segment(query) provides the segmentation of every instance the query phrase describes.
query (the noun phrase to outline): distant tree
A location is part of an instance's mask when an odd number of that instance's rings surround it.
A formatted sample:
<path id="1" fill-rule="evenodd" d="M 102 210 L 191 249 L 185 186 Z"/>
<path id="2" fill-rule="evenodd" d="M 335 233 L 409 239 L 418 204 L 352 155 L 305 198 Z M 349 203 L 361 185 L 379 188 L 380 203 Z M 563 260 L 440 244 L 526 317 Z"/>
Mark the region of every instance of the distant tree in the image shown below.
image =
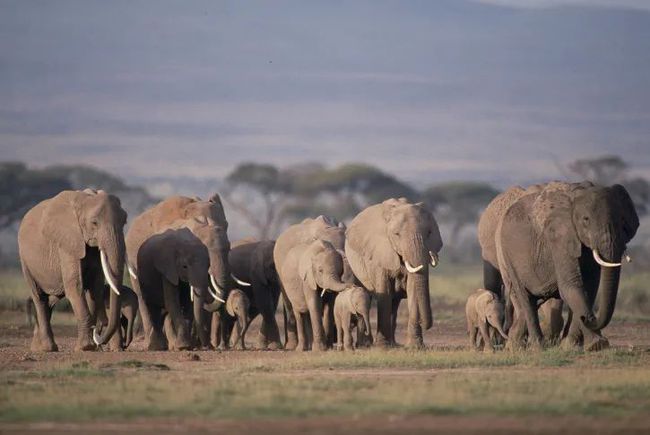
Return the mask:
<path id="1" fill-rule="evenodd" d="M 447 245 L 453 248 L 458 245 L 461 231 L 467 226 L 475 226 L 481 212 L 493 198 L 500 192 L 487 183 L 463 181 L 445 183 L 432 186 L 424 190 L 422 194 L 423 199 L 435 215 L 437 220 L 450 226 L 451 230 L 445 241 Z"/>

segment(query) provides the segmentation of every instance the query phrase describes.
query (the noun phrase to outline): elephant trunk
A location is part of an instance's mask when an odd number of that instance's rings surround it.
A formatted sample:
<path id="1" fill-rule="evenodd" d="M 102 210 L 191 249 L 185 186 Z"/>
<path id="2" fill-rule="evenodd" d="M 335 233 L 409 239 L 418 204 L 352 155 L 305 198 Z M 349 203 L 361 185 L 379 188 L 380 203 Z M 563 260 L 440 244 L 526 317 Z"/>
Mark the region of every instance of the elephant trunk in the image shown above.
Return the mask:
<path id="1" fill-rule="evenodd" d="M 209 253 L 210 261 L 209 275 L 210 273 L 210 282 L 212 287 L 220 298 L 226 300 L 230 289 L 235 287 L 235 282 L 231 272 L 228 260 L 228 250 L 223 249 L 217 250 L 210 249 Z"/>
<path id="2" fill-rule="evenodd" d="M 333 275 L 326 278 L 324 284 L 324 289 L 329 290 L 336 292 L 340 292 L 344 290 L 350 286 L 350 284 L 344 282 L 340 279 Z"/>
<path id="3" fill-rule="evenodd" d="M 200 338 L 203 337 L 205 333 L 206 323 L 206 317 L 204 311 L 205 295 L 208 291 L 206 289 L 202 289 L 198 291 L 199 295 L 194 294 L 193 305 L 193 315 L 198 337 Z M 203 341 L 205 339 L 201 339 L 201 345 L 207 345 Z"/>
<path id="4" fill-rule="evenodd" d="M 366 336 L 371 336 L 370 317 L 370 307 L 368 306 L 366 310 L 365 308 L 363 312 L 361 315 L 363 319 L 363 321 L 365 325 L 365 332 Z"/>
<path id="5" fill-rule="evenodd" d="M 609 323 L 612 317 L 615 308 L 621 271 L 621 267 L 601 267 L 600 278 L 597 296 L 598 308 L 596 315 L 596 321 L 593 330 L 599 330 L 606 327 Z"/>
<path id="6" fill-rule="evenodd" d="M 417 310 L 416 315 L 421 328 L 427 330 L 431 328 L 432 324 L 432 313 L 430 303 L 428 276 L 429 252 L 425 247 L 423 241 L 420 237 L 416 237 L 410 241 L 405 251 L 404 262 L 408 273 L 407 278 L 407 298 L 416 298 L 415 304 L 409 306 L 415 306 Z"/>
<path id="7" fill-rule="evenodd" d="M 98 338 L 94 332 L 93 339 L 97 345 L 103 345 L 110 339 L 120 325 L 121 305 L 119 296 L 123 278 L 125 255 L 125 248 L 124 239 L 122 233 L 118 231 L 111 231 L 107 242 L 99 245 L 101 265 L 105 280 L 107 281 L 110 290 L 109 317 L 108 326 Z"/>
<path id="8" fill-rule="evenodd" d="M 132 316 L 127 317 L 127 323 L 125 336 L 124 341 L 124 348 L 128 348 L 128 347 L 131 343 L 133 339 L 133 335 L 135 319 L 135 314 Z"/>

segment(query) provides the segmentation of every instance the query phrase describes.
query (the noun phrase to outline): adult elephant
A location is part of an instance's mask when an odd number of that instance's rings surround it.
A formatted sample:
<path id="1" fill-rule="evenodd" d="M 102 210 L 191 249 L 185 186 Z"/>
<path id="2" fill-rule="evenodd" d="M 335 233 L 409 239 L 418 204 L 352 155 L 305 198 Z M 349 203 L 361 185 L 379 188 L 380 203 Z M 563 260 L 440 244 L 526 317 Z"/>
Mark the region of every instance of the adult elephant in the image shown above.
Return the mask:
<path id="1" fill-rule="evenodd" d="M 234 275 L 238 277 L 237 288 L 244 292 L 250 301 L 249 316 L 252 322 L 258 314 L 263 318 L 257 341 L 257 347 L 261 349 L 278 349 L 282 347 L 279 331 L 275 315 L 281 292 L 280 285 L 273 257 L 273 252 L 275 245 L 275 241 L 260 241 L 252 239 L 244 239 L 233 244 L 229 256 L 230 267 Z"/>
<path id="2" fill-rule="evenodd" d="M 145 313 L 150 320 L 152 329 L 147 346 L 147 350 L 163 350 L 168 347 L 175 350 L 184 350 L 192 347 L 191 334 L 192 321 L 196 322 L 200 342 L 203 347 L 209 347 L 209 333 L 203 322 L 203 306 L 207 297 L 209 282 L 209 254 L 202 242 L 187 228 L 181 228 L 154 235 L 142 244 L 137 257 L 138 279 L 143 302 L 140 308 L 140 313 Z M 162 339 L 164 326 L 168 344 Z"/>
<path id="3" fill-rule="evenodd" d="M 230 248 L 230 244 L 227 234 L 228 225 L 220 198 L 216 193 L 208 201 L 182 196 L 173 196 L 166 199 L 139 215 L 133 222 L 126 236 L 126 243 L 128 267 L 134 289 L 138 295 L 141 307 L 143 302 L 138 279 L 138 273 L 136 261 L 140 247 L 151 237 L 170 229 L 188 228 L 204 245 L 208 251 L 210 259 L 210 294 L 215 298 L 216 306 L 226 300 L 227 291 L 234 286 L 228 261 L 228 255 Z M 147 343 L 151 332 L 151 320 L 145 310 L 140 310 Z M 197 321 L 206 321 L 207 313 L 201 316 Z M 200 301 L 195 299 L 196 312 L 200 305 Z M 210 331 L 202 331 L 204 337 Z"/>
<path id="4" fill-rule="evenodd" d="M 435 217 L 421 203 L 411 204 L 404 198 L 387 200 L 382 203 L 368 207 L 355 217 L 348 228 L 345 249 L 353 273 L 367 289 L 376 294 L 378 311 L 378 331 L 375 343 L 380 346 L 395 345 L 395 329 L 393 311 L 398 311 L 396 306 L 402 298 L 394 297 L 396 285 L 399 287 L 404 280 L 409 311 L 407 347 L 423 347 L 422 329 L 429 329 L 432 325 L 432 315 L 430 303 L 428 272 L 430 263 L 434 268 L 438 262 L 438 256 L 443 244 Z"/>
<path id="5" fill-rule="evenodd" d="M 291 226 L 284 231 L 277 240 L 273 252 L 273 256 L 277 272 L 280 273 L 289 252 L 295 245 L 310 243 L 316 240 L 328 241 L 338 252 L 343 252 L 345 241 L 345 226 L 331 218 L 320 215 L 316 218 L 307 218 L 301 222 Z M 293 350 L 298 345 L 297 324 L 291 302 L 287 297 L 286 292 L 282 291 L 282 296 L 286 321 L 285 330 L 286 338 L 285 349 Z M 327 320 L 327 334 L 335 333 L 332 311 L 333 301 L 325 305 L 325 316 Z M 280 279 L 282 287 L 285 280 Z M 328 299 L 332 299 L 328 295 L 324 295 Z"/>
<path id="6" fill-rule="evenodd" d="M 23 218 L 18 233 L 19 253 L 24 277 L 30 289 L 38 320 L 30 348 L 35 351 L 58 351 L 50 324 L 53 305 L 64 296 L 69 299 L 77 321 L 77 340 L 75 351 L 95 350 L 97 345 L 106 343 L 119 326 L 120 314 L 120 304 L 119 297 L 124 265 L 125 249 L 123 230 L 127 217 L 118 198 L 103 191 L 86 190 L 82 191 L 65 191 L 34 206 Z M 90 334 L 96 320 L 96 312 L 104 310 L 104 280 L 108 283 L 111 290 L 108 325 L 100 336 Z M 97 307 L 93 310 L 89 309 L 86 299 L 86 292 Z"/>
<path id="7" fill-rule="evenodd" d="M 505 209 L 494 234 L 497 264 L 490 264 L 495 270 L 492 274 L 496 279 L 500 276 L 515 308 L 515 318 L 509 336 L 509 346 L 523 347 L 526 331 L 532 345 L 538 347 L 541 342 L 541 331 L 537 311 L 538 302 L 559 297 L 568 305 L 572 314 L 565 345 L 573 347 L 583 343 L 586 350 L 596 350 L 607 346 L 608 342 L 600 332 L 610 321 L 614 311 L 620 276 L 621 261 L 627 244 L 635 235 L 639 222 L 634 206 L 625 188 L 620 185 L 605 187 L 588 182 L 572 183 L 554 182 L 525 191 Z M 483 258 L 490 257 L 482 242 Z M 598 312 L 593 311 L 597 297 Z"/>

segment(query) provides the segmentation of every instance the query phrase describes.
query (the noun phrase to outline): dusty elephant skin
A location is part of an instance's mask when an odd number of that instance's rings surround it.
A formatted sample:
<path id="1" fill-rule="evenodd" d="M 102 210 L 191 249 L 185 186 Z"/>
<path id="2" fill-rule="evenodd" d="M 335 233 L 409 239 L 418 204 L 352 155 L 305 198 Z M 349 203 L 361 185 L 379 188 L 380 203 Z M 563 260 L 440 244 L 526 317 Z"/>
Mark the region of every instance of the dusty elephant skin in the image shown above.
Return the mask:
<path id="1" fill-rule="evenodd" d="M 250 301 L 249 317 L 252 322 L 259 314 L 262 318 L 262 323 L 257 341 L 257 348 L 274 350 L 282 347 L 278 326 L 275 316 L 281 291 L 273 257 L 273 250 L 275 246 L 275 241 L 259 241 L 252 239 L 246 239 L 233 243 L 229 256 L 230 265 L 233 275 L 240 279 L 236 284 L 238 289 L 244 292 Z"/>
<path id="2" fill-rule="evenodd" d="M 438 254 L 443 244 L 435 218 L 421 203 L 411 204 L 404 198 L 387 200 L 380 204 L 371 206 L 361 212 L 353 219 L 347 232 L 345 251 L 352 270 L 364 287 L 376 294 L 378 310 L 378 332 L 374 343 L 380 346 L 395 345 L 393 313 L 397 308 L 392 306 L 399 303 L 402 297 L 395 297 L 396 287 L 405 286 L 409 313 L 407 347 L 423 348 L 422 331 L 432 327 L 432 315 L 430 303 L 428 274 L 430 263 L 434 268 L 438 262 Z"/>
<path id="3" fill-rule="evenodd" d="M 354 277 L 347 268 L 343 249 L 345 237 L 345 225 L 336 223 L 332 218 L 320 216 L 315 219 L 306 219 L 301 223 L 291 226 L 278 237 L 274 250 L 274 260 L 281 283 L 284 303 L 290 317 L 287 326 L 287 349 L 307 350 L 310 344 L 308 338 L 309 327 L 306 322 L 310 322 L 312 337 L 311 350 L 323 350 L 327 348 L 326 337 L 334 326 L 330 321 L 333 317 L 330 305 L 326 314 L 327 326 L 323 324 L 324 313 L 322 295 L 326 291 L 340 292 L 353 283 Z"/>
<path id="4" fill-rule="evenodd" d="M 370 295 L 364 288 L 355 286 L 347 289 L 339 293 L 336 297 L 334 304 L 334 315 L 337 333 L 337 342 L 339 349 L 349 350 L 353 350 L 352 335 L 352 329 L 363 324 L 365 333 L 370 335 Z M 372 342 L 372 336 L 369 341 Z"/>
<path id="5" fill-rule="evenodd" d="M 570 313 L 564 345 L 570 347 L 582 345 L 588 350 L 596 350 L 607 346 L 609 341 L 601 335 L 601 330 L 608 324 L 614 311 L 620 276 L 621 261 L 627 244 L 634 236 L 639 225 L 638 217 L 629 195 L 623 186 L 602 187 L 589 182 L 573 183 L 552 182 L 545 185 L 537 185 L 525 190 L 518 187 L 512 188 L 495 198 L 487 208 L 479 223 L 479 235 L 485 271 L 484 284 L 487 289 L 500 293 L 501 285 L 505 287 L 507 300 L 513 305 L 515 313 L 509 333 L 509 346 L 522 348 L 526 343 L 526 334 L 532 346 L 541 347 L 542 335 L 537 310 L 537 302 L 560 297 L 568 306 Z M 599 308 L 595 313 L 596 300 Z"/>
<path id="6" fill-rule="evenodd" d="M 137 257 L 141 246 L 151 237 L 170 229 L 188 228 L 204 245 L 208 251 L 210 259 L 210 288 L 219 299 L 225 300 L 227 291 L 234 286 L 228 261 L 228 256 L 230 245 L 227 234 L 228 225 L 220 198 L 216 193 L 208 201 L 181 196 L 173 196 L 166 199 L 142 213 L 134 220 L 126 236 L 126 241 L 128 268 L 134 290 L 138 296 L 141 308 L 144 304 L 141 292 L 137 267 Z M 201 336 L 207 341 L 209 332 L 204 323 L 208 314 L 202 314 L 197 320 L 197 329 L 201 331 Z M 146 310 L 141 309 L 142 322 L 146 337 L 151 336 L 151 321 Z M 219 308 L 222 302 L 215 299 L 210 308 L 211 312 Z M 198 313 L 200 301 L 195 300 L 194 311 Z"/>
<path id="7" fill-rule="evenodd" d="M 151 321 L 151 329 L 147 344 L 147 350 L 163 350 L 168 347 L 173 350 L 183 350 L 192 348 L 190 333 L 194 320 L 203 318 L 203 307 L 207 298 L 209 282 L 209 266 L 210 262 L 208 252 L 202 242 L 186 227 L 151 236 L 140 248 L 137 259 L 138 275 L 142 298 L 144 305 L 140 307 L 140 311 L 148 316 Z M 209 338 L 206 330 L 197 328 L 202 347 L 209 347 Z M 168 344 L 162 337 L 163 326 Z"/>
<path id="8" fill-rule="evenodd" d="M 234 345 L 235 349 L 241 350 L 245 350 L 245 336 L 251 321 L 249 313 L 251 304 L 249 299 L 245 293 L 238 289 L 233 289 L 229 294 L 226 304 L 212 314 L 211 325 L 211 343 L 215 348 L 222 349 L 229 349 L 231 341 Z"/>
<path id="9" fill-rule="evenodd" d="M 35 327 L 31 348 L 35 351 L 58 351 L 50 324 L 53 306 L 63 297 L 67 297 L 71 304 L 77 320 L 78 335 L 75 351 L 96 350 L 96 345 L 106 343 L 119 326 L 120 308 L 119 296 L 124 266 L 125 246 L 123 231 L 127 216 L 118 198 L 103 192 L 88 189 L 84 191 L 64 191 L 52 198 L 41 202 L 28 211 L 21 222 L 18 234 L 19 253 L 23 274 L 30 290 L 38 321 Z M 111 289 L 108 324 L 101 336 L 92 337 L 91 328 L 96 324 L 96 312 L 105 312 L 105 279 Z"/>
<path id="10" fill-rule="evenodd" d="M 494 330 L 505 339 L 509 339 L 503 328 L 504 318 L 504 306 L 496 294 L 488 290 L 482 289 L 478 289 L 468 297 L 465 308 L 468 334 L 470 347 L 479 350 L 489 347 L 493 349 L 495 344 Z M 476 336 L 480 331 L 480 337 Z"/>

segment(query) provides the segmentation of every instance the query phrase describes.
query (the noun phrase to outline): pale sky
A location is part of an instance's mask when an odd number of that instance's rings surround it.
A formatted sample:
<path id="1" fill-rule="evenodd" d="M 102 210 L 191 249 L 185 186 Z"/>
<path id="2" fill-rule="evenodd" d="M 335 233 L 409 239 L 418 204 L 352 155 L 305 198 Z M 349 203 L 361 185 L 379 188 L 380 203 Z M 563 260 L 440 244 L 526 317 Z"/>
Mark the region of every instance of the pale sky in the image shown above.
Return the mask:
<path id="1" fill-rule="evenodd" d="M 478 179 L 502 184 L 559 177 L 553 161 L 613 153 L 622 155 L 640 173 L 650 177 L 650 1 L 633 0 L 343 1 L 256 1 L 234 2 L 192 1 L 0 1 L 0 159 L 21 160 L 40 166 L 53 163 L 88 163 L 130 178 L 164 176 L 222 177 L 239 162 L 252 160 L 283 165 L 311 160 L 333 165 L 353 160 L 372 164 L 417 184 L 454 179 Z"/>

